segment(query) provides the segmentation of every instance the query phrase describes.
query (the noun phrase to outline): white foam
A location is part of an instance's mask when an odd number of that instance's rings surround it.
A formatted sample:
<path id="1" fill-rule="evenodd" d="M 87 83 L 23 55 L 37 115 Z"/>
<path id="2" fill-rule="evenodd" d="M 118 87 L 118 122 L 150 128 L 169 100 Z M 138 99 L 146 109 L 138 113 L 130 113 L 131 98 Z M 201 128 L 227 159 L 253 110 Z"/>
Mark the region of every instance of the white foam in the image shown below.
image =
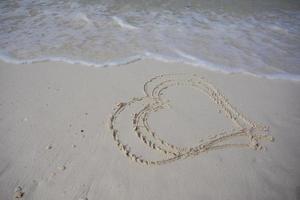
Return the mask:
<path id="1" fill-rule="evenodd" d="M 97 67 L 112 66 L 125 64 L 146 58 L 169 62 L 185 63 L 194 66 L 225 73 L 243 73 L 268 78 L 297 80 L 300 75 L 299 63 L 300 59 L 298 55 L 300 47 L 296 41 L 300 41 L 300 12 L 270 12 L 252 13 L 248 16 L 244 15 L 239 16 L 228 13 L 217 13 L 209 10 L 204 12 L 188 8 L 177 12 L 167 9 L 146 11 L 127 7 L 120 11 L 118 6 L 93 3 L 86 2 L 74 3 L 70 2 L 54 3 L 46 3 L 42 6 L 37 1 L 28 1 L 28 5 L 19 7 L 14 10 L 4 0 L 1 4 L 0 25 L 0 51 L 0 59 L 10 63 L 21 64 L 48 61 L 61 61 L 73 64 L 80 64 Z M 28 15 L 31 10 L 35 10 L 34 14 Z"/>
<path id="2" fill-rule="evenodd" d="M 288 34 L 288 30 L 285 29 L 281 27 L 274 25 L 269 25 L 268 27 L 273 31 L 277 32 L 278 33 L 284 34 Z"/>
<path id="3" fill-rule="evenodd" d="M 190 59 L 188 60 L 182 59 L 169 57 L 165 57 L 161 55 L 149 52 L 146 52 L 142 58 L 152 59 L 168 63 L 181 63 L 190 65 L 212 71 L 219 72 L 226 74 L 243 74 L 252 76 L 260 78 L 265 78 L 275 80 L 279 80 L 300 81 L 300 75 L 296 75 L 284 72 L 271 74 L 259 74 L 247 71 L 243 69 L 231 68 L 229 68 L 225 66 L 216 65 L 212 63 L 202 60 L 200 60 L 192 56 L 178 50 L 175 52 L 177 52 L 184 57 Z"/>
<path id="4" fill-rule="evenodd" d="M 126 65 L 132 63 L 145 59 L 151 59 L 167 63 L 182 63 L 194 66 L 203 68 L 207 70 L 220 72 L 226 74 L 232 74 L 239 73 L 254 76 L 259 78 L 276 79 L 281 80 L 300 81 L 300 75 L 295 75 L 287 73 L 267 74 L 255 74 L 244 70 L 238 69 L 229 69 L 225 67 L 217 67 L 213 65 L 208 62 L 203 61 L 197 62 L 192 62 L 187 60 L 169 57 L 149 52 L 146 52 L 142 55 L 136 55 L 125 58 L 112 61 L 102 62 L 93 62 L 81 60 L 74 60 L 69 58 L 61 57 L 46 57 L 33 59 L 23 60 L 19 60 L 14 58 L 10 55 L 6 53 L 0 53 L 0 60 L 1 60 L 7 63 L 18 64 L 30 64 L 49 61 L 56 62 L 64 62 L 70 64 L 78 64 L 91 67 L 105 67 Z"/>
<path id="5" fill-rule="evenodd" d="M 123 28 L 132 29 L 136 29 L 138 28 L 132 25 L 127 22 L 126 22 L 122 19 L 116 16 L 113 16 L 112 18 L 117 24 Z"/>
<path id="6" fill-rule="evenodd" d="M 34 59 L 22 60 L 16 59 L 7 54 L 0 54 L 0 60 L 1 60 L 7 63 L 18 64 L 30 64 L 42 62 L 49 62 L 47 61 L 54 62 L 64 62 L 70 64 L 78 64 L 91 67 L 102 67 L 117 66 L 124 65 L 136 62 L 142 59 L 140 56 L 132 56 L 122 59 L 112 61 L 100 62 L 94 62 L 81 60 L 77 60 L 64 57 L 43 57 Z"/>
<path id="7" fill-rule="evenodd" d="M 241 73 L 246 72 L 242 69 L 236 68 L 231 68 L 221 65 L 216 64 L 208 61 L 203 60 L 205 59 L 200 59 L 196 57 L 186 53 L 177 49 L 173 50 L 183 59 L 178 59 L 182 62 L 191 65 L 195 66 L 199 66 L 206 69 L 213 71 L 220 71 L 227 74 L 234 73 Z"/>
<path id="8" fill-rule="evenodd" d="M 91 24 L 91 20 L 88 18 L 86 14 L 79 12 L 81 13 L 76 14 L 74 18 L 78 20 L 84 21 L 85 23 L 90 24 Z"/>

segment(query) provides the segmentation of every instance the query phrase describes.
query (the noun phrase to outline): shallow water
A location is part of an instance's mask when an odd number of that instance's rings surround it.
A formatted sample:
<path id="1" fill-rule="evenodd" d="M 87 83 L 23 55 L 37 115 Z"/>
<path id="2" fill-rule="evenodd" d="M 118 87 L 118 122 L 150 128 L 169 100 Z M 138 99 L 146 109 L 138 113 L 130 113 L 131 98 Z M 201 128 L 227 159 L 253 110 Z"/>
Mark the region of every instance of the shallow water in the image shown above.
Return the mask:
<path id="1" fill-rule="evenodd" d="M 147 58 L 152 58 L 168 62 L 184 62 L 192 65 L 225 72 L 246 72 L 270 78 L 279 78 L 295 80 L 300 80 L 300 2 L 296 0 L 290 1 L 268 0 L 264 1 L 248 0 L 178 1 L 180 0 L 162 1 L 157 0 L 145 1 L 132 0 L 122 1 L 57 1 L 0 1 L 0 58 L 5 61 L 16 63 L 28 63 L 47 60 L 60 60 L 72 63 L 79 63 L 96 66 L 106 66 L 124 64 Z"/>

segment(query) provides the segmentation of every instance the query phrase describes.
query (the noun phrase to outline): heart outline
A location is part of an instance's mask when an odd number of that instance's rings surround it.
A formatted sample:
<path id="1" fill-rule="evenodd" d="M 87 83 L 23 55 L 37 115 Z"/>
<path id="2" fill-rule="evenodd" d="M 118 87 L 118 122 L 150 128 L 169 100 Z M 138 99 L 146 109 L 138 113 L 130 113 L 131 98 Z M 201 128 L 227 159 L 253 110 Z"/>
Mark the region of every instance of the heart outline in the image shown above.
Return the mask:
<path id="1" fill-rule="evenodd" d="M 267 134 L 269 131 L 269 127 L 264 126 L 248 119 L 229 103 L 228 99 L 216 88 L 203 77 L 196 74 L 164 74 L 153 77 L 144 84 L 145 97 L 135 97 L 128 101 L 119 103 L 109 120 L 109 129 L 112 133 L 113 138 L 120 150 L 124 153 L 126 157 L 140 164 L 149 165 L 160 165 L 169 163 L 178 160 L 198 155 L 204 152 L 232 147 L 249 147 L 255 150 L 260 150 L 264 149 L 260 142 L 262 140 L 275 141 L 271 135 Z M 222 110 L 226 117 L 236 124 L 239 129 L 229 132 L 224 132 L 214 135 L 214 137 L 209 138 L 197 145 L 192 147 L 184 148 L 171 144 L 162 139 L 153 131 L 151 129 L 148 122 L 149 113 L 156 112 L 161 109 L 165 109 L 168 104 L 161 96 L 163 91 L 176 86 L 187 86 L 196 88 L 203 92 Z M 145 159 L 140 155 L 132 153 L 129 146 L 122 143 L 119 137 L 119 131 L 116 127 L 116 122 L 120 114 L 127 108 L 138 102 L 147 102 L 145 107 L 137 113 L 134 113 L 133 120 L 132 118 L 133 129 L 139 139 L 150 148 L 158 151 L 170 156 L 165 159 L 157 160 L 151 160 Z M 220 143 L 221 143 L 231 138 L 237 137 L 242 136 L 248 137 L 249 141 L 248 143 L 240 144 L 228 144 L 214 145 Z M 158 85 L 154 83 L 158 81 Z M 150 140 L 148 136 L 152 137 Z"/>

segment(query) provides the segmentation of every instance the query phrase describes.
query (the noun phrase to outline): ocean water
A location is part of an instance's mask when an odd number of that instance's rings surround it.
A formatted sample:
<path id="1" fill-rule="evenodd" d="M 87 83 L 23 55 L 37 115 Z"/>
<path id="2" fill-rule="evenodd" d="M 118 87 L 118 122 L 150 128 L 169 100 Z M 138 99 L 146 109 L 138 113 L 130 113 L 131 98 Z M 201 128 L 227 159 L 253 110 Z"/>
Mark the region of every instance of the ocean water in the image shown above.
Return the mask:
<path id="1" fill-rule="evenodd" d="M 20 1 L 12 0 L 8 1 L 0 1 L 0 60 L 19 64 L 54 60 L 102 67 L 120 65 L 150 58 L 168 62 L 180 62 L 213 70 L 219 70 L 226 73 L 248 73 L 262 77 L 295 80 L 300 80 L 300 0 L 192 0 L 126 0 L 122 1 L 118 0 L 24 0 Z"/>

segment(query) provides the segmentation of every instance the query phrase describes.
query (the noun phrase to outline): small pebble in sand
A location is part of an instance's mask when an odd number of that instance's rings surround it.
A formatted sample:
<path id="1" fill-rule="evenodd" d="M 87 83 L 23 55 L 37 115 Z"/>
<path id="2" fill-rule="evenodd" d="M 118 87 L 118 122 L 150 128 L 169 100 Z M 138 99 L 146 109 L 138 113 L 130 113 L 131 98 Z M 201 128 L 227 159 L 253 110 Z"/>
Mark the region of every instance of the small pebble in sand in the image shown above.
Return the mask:
<path id="1" fill-rule="evenodd" d="M 87 111 L 85 114 L 86 115 L 88 115 Z"/>
<path id="2" fill-rule="evenodd" d="M 66 170 L 66 166 L 62 165 L 64 166 L 59 166 L 58 169 L 63 171 Z"/>
<path id="3" fill-rule="evenodd" d="M 45 148 L 49 150 L 53 148 L 52 145 L 49 145 Z"/>
<path id="4" fill-rule="evenodd" d="M 84 131 L 82 128 L 81 132 L 83 133 Z"/>
<path id="5" fill-rule="evenodd" d="M 19 199 L 23 197 L 24 196 L 24 192 L 22 191 L 22 187 L 18 186 L 15 190 L 15 191 L 14 195 L 15 199 Z"/>
<path id="6" fill-rule="evenodd" d="M 74 144 L 71 146 L 74 148 L 78 147 Z"/>

